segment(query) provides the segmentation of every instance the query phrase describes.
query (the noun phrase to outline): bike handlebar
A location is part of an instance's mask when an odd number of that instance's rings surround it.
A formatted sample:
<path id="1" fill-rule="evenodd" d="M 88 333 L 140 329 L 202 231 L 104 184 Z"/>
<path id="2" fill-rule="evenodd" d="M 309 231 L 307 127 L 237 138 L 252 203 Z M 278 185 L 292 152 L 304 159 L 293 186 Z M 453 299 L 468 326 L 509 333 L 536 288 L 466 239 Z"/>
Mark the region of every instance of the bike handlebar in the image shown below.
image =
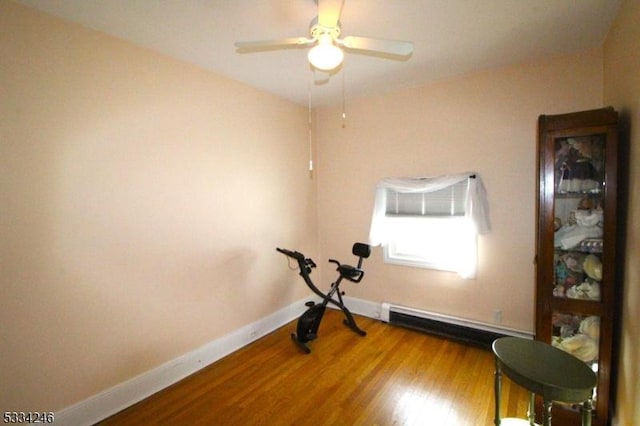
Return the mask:
<path id="1" fill-rule="evenodd" d="M 292 251 L 287 249 L 281 248 L 276 248 L 276 250 L 288 256 L 297 260 L 297 261 L 304 260 L 305 256 L 301 253 L 296 251 Z"/>

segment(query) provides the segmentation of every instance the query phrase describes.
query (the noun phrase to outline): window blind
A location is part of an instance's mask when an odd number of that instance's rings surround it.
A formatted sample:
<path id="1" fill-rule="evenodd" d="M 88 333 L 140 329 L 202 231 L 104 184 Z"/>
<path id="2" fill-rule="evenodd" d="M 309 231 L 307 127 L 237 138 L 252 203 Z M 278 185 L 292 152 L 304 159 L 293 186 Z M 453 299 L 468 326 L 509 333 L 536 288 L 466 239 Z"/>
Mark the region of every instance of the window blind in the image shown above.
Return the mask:
<path id="1" fill-rule="evenodd" d="M 432 217 L 455 216 L 464 216 L 465 212 L 465 204 L 468 187 L 468 179 L 435 191 L 425 192 L 401 192 L 391 188 L 386 188 L 386 210 L 385 212 L 387 216 L 425 216 Z"/>

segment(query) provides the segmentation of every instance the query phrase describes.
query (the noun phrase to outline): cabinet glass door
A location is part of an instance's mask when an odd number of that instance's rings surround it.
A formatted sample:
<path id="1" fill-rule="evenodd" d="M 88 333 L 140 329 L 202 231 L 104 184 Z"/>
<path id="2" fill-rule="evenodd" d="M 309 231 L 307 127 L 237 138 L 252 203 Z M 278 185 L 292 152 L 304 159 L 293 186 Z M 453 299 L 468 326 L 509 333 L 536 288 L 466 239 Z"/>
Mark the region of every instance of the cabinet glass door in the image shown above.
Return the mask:
<path id="1" fill-rule="evenodd" d="M 591 136 L 555 138 L 554 255 L 554 274 L 553 297 L 576 299 L 588 301 L 601 301 L 601 294 L 604 211 L 604 161 L 605 135 L 592 135 Z"/>
<path id="2" fill-rule="evenodd" d="M 601 325 L 600 316 L 586 313 L 590 311 L 589 305 L 602 301 L 604 212 L 605 178 L 605 134 L 562 137 L 554 138 L 554 177 L 553 222 L 554 228 L 553 275 L 552 298 L 576 301 L 573 306 L 579 306 L 577 310 L 557 309 L 552 312 L 551 343 L 588 364 L 597 373 L 598 369 Z"/>

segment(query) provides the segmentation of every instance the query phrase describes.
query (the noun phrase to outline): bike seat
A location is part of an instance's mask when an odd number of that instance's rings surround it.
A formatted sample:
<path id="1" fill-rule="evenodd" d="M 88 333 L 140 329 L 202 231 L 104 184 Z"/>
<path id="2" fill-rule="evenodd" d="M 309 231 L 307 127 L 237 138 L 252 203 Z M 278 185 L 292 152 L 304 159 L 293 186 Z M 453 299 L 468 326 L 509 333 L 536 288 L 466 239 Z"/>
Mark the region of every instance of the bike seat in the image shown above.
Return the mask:
<path id="1" fill-rule="evenodd" d="M 353 278 L 361 274 L 363 271 L 360 269 L 350 265 L 345 265 L 343 264 L 338 267 L 339 274 L 346 278 Z"/>
<path id="2" fill-rule="evenodd" d="M 369 257 L 371 252 L 369 245 L 362 243 L 355 243 L 351 252 L 358 257 L 358 265 L 354 267 L 350 265 L 342 264 L 338 261 L 334 259 L 329 259 L 329 262 L 337 264 L 337 270 L 339 273 L 341 278 L 344 278 L 355 283 L 359 283 L 362 279 L 364 275 L 364 272 L 361 268 L 363 259 Z"/>

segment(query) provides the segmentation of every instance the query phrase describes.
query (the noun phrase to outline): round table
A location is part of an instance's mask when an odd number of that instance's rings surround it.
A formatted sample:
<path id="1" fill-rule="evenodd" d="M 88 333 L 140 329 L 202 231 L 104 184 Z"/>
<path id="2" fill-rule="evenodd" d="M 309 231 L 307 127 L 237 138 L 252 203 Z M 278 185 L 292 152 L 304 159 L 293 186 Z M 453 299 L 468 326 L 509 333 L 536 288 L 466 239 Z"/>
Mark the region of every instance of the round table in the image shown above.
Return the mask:
<path id="1" fill-rule="evenodd" d="M 534 400 L 536 394 L 542 397 L 544 406 L 543 421 L 544 426 L 551 426 L 551 410 L 553 401 L 582 404 L 582 426 L 590 426 L 593 405 L 592 396 L 597 380 L 596 374 L 582 361 L 563 351 L 543 342 L 513 337 L 503 337 L 494 341 L 492 347 L 495 358 L 495 417 L 494 422 L 496 426 L 501 425 L 500 411 L 501 377 L 503 373 L 514 382 L 531 392 L 528 415 L 529 423 L 533 426 L 535 417 Z"/>

